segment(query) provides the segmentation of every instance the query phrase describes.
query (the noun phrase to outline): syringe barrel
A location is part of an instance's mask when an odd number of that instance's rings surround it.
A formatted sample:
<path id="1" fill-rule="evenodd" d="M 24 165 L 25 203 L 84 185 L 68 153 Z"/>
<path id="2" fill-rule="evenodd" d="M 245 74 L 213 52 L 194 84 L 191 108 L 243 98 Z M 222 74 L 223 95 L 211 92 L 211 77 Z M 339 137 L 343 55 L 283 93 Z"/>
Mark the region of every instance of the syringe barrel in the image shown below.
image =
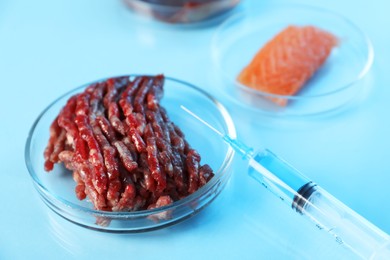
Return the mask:
<path id="1" fill-rule="evenodd" d="M 277 156 L 267 149 L 264 149 L 250 156 L 249 161 L 249 175 L 259 182 L 286 203 L 294 208 L 300 210 L 302 201 L 299 199 L 302 197 L 297 197 L 297 191 L 308 197 L 312 191 L 311 186 L 311 181 L 292 166 L 282 159 Z"/>
<path id="2" fill-rule="evenodd" d="M 304 204 L 301 213 L 315 223 L 318 228 L 327 232 L 335 238 L 336 242 L 350 250 L 363 259 L 390 259 L 390 239 L 388 235 L 351 209 L 320 187 L 316 186 L 314 191 Z"/>
<path id="3" fill-rule="evenodd" d="M 329 233 L 339 244 L 348 249 L 358 256 L 364 259 L 390 259 L 390 237 L 384 232 L 365 219 L 320 187 L 312 182 L 293 167 L 266 149 L 253 155 L 249 161 L 249 174 L 289 205 L 295 211 L 311 220 L 316 227 Z"/>

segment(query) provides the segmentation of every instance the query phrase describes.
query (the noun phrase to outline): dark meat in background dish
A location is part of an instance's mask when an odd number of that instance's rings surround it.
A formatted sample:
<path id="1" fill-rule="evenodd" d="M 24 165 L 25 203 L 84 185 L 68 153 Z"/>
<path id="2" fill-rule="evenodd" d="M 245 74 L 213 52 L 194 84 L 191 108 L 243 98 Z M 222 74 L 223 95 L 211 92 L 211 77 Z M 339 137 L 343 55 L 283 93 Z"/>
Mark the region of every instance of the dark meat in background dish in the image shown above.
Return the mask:
<path id="1" fill-rule="evenodd" d="M 223 14 L 234 8 L 241 0 L 123 0 L 125 4 L 135 11 L 147 16 L 169 23 L 193 23 L 203 21 Z"/>

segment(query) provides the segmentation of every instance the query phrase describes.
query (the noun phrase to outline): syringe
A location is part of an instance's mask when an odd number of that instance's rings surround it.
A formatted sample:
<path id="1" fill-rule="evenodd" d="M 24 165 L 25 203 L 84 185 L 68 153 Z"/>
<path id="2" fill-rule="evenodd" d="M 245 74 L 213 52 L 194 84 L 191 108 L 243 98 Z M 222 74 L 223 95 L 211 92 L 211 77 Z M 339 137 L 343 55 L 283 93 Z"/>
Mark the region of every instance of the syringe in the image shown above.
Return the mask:
<path id="1" fill-rule="evenodd" d="M 249 175 L 273 193 L 294 210 L 312 221 L 318 229 L 325 231 L 333 237 L 337 243 L 345 248 L 350 250 L 357 256 L 363 259 L 390 259 L 390 236 L 378 228 L 341 202 L 302 174 L 296 169 L 267 149 L 263 149 L 255 153 L 252 148 L 247 146 L 238 140 L 222 133 L 201 118 L 182 105 L 181 108 L 208 127 L 221 137 L 236 152 L 241 155 L 243 159 L 248 160 L 249 168 Z"/>

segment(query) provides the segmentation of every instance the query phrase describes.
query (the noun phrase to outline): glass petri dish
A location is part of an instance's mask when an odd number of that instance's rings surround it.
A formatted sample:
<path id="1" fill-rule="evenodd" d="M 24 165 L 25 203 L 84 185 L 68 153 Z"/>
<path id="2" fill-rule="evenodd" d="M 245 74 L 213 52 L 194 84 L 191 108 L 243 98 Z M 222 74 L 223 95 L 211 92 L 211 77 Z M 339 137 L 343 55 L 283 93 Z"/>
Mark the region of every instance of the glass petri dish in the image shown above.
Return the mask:
<path id="1" fill-rule="evenodd" d="M 164 22 L 174 24 L 185 24 L 202 22 L 226 13 L 233 9 L 241 0 L 197 0 L 193 1 L 183 0 L 122 0 L 129 8 L 142 15 Z"/>
<path id="2" fill-rule="evenodd" d="M 371 43 L 367 36 L 354 24 L 346 18 L 336 13 L 319 8 L 297 5 L 259 5 L 252 8 L 248 8 L 232 16 L 220 25 L 213 37 L 211 50 L 218 80 L 217 87 L 230 100 L 247 109 L 263 114 L 273 116 L 293 116 L 314 115 L 336 110 L 348 104 L 362 88 L 361 80 L 368 72 L 372 64 L 374 55 Z M 339 38 L 340 42 L 322 66 L 296 95 L 291 96 L 275 95 L 253 89 L 239 83 L 236 79 L 241 70 L 247 65 L 262 46 L 289 25 L 313 25 L 330 32 Z M 287 100 L 288 105 L 284 107 L 279 106 L 270 101 L 268 97 L 282 98 Z"/>
<path id="3" fill-rule="evenodd" d="M 201 163 L 210 165 L 214 171 L 215 175 L 209 182 L 192 194 L 167 206 L 154 209 L 129 212 L 111 212 L 95 210 L 88 199 L 78 200 L 74 191 L 76 185 L 69 171 L 61 165 L 55 165 L 54 170 L 48 173 L 44 169 L 44 161 L 43 154 L 49 138 L 49 126 L 70 97 L 77 93 L 83 92 L 85 88 L 93 83 L 105 81 L 106 79 L 96 81 L 79 87 L 61 96 L 48 106 L 38 117 L 31 128 L 25 147 L 25 162 L 34 185 L 44 203 L 54 212 L 65 219 L 78 225 L 88 228 L 101 231 L 126 233 L 141 232 L 164 228 L 184 220 L 196 214 L 212 202 L 224 188 L 231 174 L 231 168 L 234 152 L 221 138 L 217 138 L 211 134 L 209 129 L 205 127 L 181 108 L 182 105 L 206 120 L 222 132 L 235 137 L 236 131 L 232 120 L 226 109 L 217 100 L 201 89 L 191 84 L 173 78 L 165 77 L 164 94 L 160 104 L 166 109 L 171 121 L 178 125 L 184 133 L 189 144 L 199 152 L 202 157 Z M 102 223 L 110 223 L 103 226 Z"/>

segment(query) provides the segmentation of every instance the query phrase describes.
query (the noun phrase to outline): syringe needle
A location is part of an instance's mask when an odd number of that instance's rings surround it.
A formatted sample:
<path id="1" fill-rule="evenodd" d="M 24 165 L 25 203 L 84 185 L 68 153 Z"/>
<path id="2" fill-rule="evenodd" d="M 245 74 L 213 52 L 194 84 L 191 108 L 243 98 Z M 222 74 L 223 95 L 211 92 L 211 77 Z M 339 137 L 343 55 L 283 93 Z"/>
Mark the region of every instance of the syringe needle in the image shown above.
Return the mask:
<path id="1" fill-rule="evenodd" d="M 341 245 L 350 250 L 358 256 L 364 259 L 390 259 L 390 237 L 384 232 L 359 215 L 302 174 L 293 167 L 267 149 L 266 148 L 254 154 L 252 149 L 236 139 L 222 133 L 194 113 L 181 105 L 182 109 L 207 126 L 225 140 L 226 143 L 239 153 L 249 162 L 249 175 L 259 182 L 265 187 L 298 212 L 312 221 L 321 230 L 325 230 Z"/>
<path id="2" fill-rule="evenodd" d="M 207 122 L 191 111 L 184 106 L 182 105 L 180 105 L 181 108 L 195 118 L 201 122 L 209 128 L 216 133 L 221 137 L 225 136 L 219 131 Z"/>
<path id="3" fill-rule="evenodd" d="M 245 158 L 247 159 L 251 158 L 253 150 L 253 149 L 247 146 L 243 143 L 239 141 L 236 139 L 234 139 L 227 135 L 223 134 L 222 133 L 207 122 L 191 111 L 182 105 L 180 107 L 185 111 L 212 130 L 212 131 L 216 133 L 221 137 L 222 137 L 224 141 L 228 143 L 233 149 Z"/>

